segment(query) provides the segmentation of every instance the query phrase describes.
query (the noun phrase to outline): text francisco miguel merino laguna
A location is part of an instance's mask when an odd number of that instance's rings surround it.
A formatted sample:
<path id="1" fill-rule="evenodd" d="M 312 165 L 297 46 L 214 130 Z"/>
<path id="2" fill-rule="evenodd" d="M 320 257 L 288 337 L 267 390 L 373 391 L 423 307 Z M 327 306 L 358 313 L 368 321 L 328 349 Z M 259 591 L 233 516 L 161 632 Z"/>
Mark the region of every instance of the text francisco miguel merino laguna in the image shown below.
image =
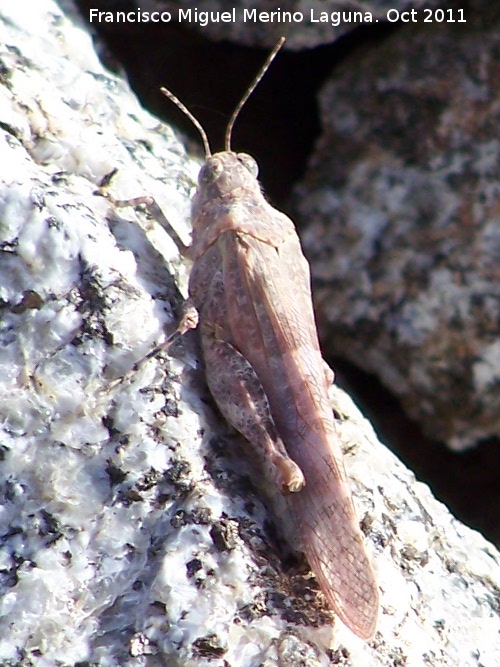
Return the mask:
<path id="1" fill-rule="evenodd" d="M 299 11 L 284 11 L 280 9 L 268 12 L 245 8 L 233 8 L 229 11 L 202 11 L 190 8 L 184 9 L 178 8 L 176 17 L 170 11 L 142 11 L 140 8 L 132 11 L 101 11 L 97 9 L 89 9 L 89 22 L 108 23 L 168 23 L 172 21 L 196 23 L 204 27 L 211 23 L 235 23 L 239 20 L 250 23 L 329 23 L 337 27 L 340 23 L 368 23 L 376 21 L 370 12 L 364 11 L 336 11 L 332 12 L 320 11 L 311 8 L 308 16 Z"/>

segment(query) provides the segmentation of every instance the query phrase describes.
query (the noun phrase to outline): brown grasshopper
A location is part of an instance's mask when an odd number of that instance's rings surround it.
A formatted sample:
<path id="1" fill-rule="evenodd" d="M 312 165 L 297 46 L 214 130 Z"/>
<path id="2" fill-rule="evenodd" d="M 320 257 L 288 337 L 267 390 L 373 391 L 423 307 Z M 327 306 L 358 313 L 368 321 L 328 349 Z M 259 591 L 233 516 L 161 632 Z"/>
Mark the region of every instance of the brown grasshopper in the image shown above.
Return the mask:
<path id="1" fill-rule="evenodd" d="M 378 610 L 378 590 L 355 514 L 328 395 L 328 386 L 333 378 L 321 355 L 312 304 L 309 268 L 292 221 L 265 201 L 258 179 L 258 165 L 250 155 L 231 151 L 231 134 L 235 119 L 283 43 L 282 38 L 273 50 L 236 108 L 227 126 L 224 151 L 212 155 L 206 133 L 196 118 L 169 90 L 161 89 L 191 120 L 200 132 L 205 148 L 206 160 L 199 174 L 197 190 L 192 200 L 192 245 L 182 250 L 193 263 L 189 281 L 189 306 L 177 330 L 178 335 L 199 324 L 207 382 L 221 413 L 257 450 L 269 475 L 286 498 L 299 543 L 326 598 L 342 621 L 359 637 L 369 639 L 375 632 Z"/>

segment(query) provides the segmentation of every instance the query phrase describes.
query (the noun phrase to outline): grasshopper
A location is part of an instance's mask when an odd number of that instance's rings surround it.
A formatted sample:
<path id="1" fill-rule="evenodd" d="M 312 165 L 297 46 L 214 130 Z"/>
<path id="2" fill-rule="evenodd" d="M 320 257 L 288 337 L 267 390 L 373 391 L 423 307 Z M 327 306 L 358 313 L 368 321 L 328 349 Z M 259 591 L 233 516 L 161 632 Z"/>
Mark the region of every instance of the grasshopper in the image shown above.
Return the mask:
<path id="1" fill-rule="evenodd" d="M 270 205 L 261 192 L 256 161 L 250 155 L 231 151 L 231 133 L 236 117 L 283 44 L 283 37 L 277 44 L 234 111 L 226 129 L 225 150 L 212 155 L 207 135 L 199 122 L 170 90 L 161 89 L 190 119 L 201 134 L 207 159 L 200 170 L 197 189 L 192 201 L 192 244 L 180 249 L 191 261 L 188 306 L 175 333 L 180 334 L 199 325 L 207 384 L 224 418 L 253 445 L 273 482 L 285 496 L 298 541 L 328 603 L 344 623 L 359 637 L 369 640 L 375 632 L 378 610 L 378 590 L 356 518 L 327 390 L 333 378 L 321 355 L 313 310 L 309 266 L 303 254 L 293 221 Z"/>

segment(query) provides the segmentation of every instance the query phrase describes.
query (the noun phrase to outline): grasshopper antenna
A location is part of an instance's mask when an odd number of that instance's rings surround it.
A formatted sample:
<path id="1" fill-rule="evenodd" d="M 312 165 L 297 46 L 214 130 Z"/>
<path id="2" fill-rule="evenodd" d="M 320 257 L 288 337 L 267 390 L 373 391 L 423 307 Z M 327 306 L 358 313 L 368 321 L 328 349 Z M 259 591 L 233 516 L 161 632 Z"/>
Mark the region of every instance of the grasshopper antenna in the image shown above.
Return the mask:
<path id="1" fill-rule="evenodd" d="M 201 124 L 191 111 L 168 89 L 161 86 L 160 91 L 178 107 L 189 119 L 197 129 L 202 139 L 205 153 L 205 158 L 208 159 L 212 154 L 207 134 Z"/>
<path id="2" fill-rule="evenodd" d="M 238 116 L 241 110 L 259 83 L 285 41 L 285 37 L 281 37 L 271 52 L 266 59 L 264 63 L 238 104 L 233 112 L 226 129 L 224 147 L 225 151 L 231 151 L 231 136 L 233 127 Z"/>

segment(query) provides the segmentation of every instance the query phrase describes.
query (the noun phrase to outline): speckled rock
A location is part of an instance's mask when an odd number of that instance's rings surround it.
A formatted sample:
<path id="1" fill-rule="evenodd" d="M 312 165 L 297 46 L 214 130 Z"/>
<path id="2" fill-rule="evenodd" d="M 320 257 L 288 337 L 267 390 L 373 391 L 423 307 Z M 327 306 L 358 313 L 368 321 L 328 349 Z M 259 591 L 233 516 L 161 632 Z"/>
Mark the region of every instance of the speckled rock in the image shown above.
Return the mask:
<path id="1" fill-rule="evenodd" d="M 39 0 L 28 17 L 20 4 L 0 10 L 0 57 L 2 65 L 0 148 L 0 474 L 0 664 L 8 666 L 185 667 L 326 667 L 330 665 L 497 665 L 500 658 L 500 556 L 479 534 L 464 527 L 377 440 L 370 426 L 345 394 L 333 387 L 331 396 L 339 415 L 338 426 L 359 515 L 383 597 L 378 633 L 368 645 L 355 637 L 328 613 L 303 561 L 284 559 L 270 517 L 243 458 L 227 454 L 242 443 L 212 411 L 199 366 L 195 335 L 189 335 L 169 352 L 127 373 L 172 326 L 185 283 L 185 269 L 171 240 L 143 212 L 116 208 L 95 192 L 103 181 L 117 198 L 153 193 L 181 235 L 185 236 L 188 201 L 199 165 L 188 158 L 172 131 L 142 110 L 125 84 L 101 68 L 87 34 L 70 23 L 51 0 Z"/>
<path id="2" fill-rule="evenodd" d="M 269 0 L 265 2 L 253 2 L 249 0 L 196 0 L 135 0 L 130 4 L 145 17 L 146 13 L 168 11 L 170 16 L 169 24 L 178 23 L 185 28 L 194 30 L 206 37 L 216 40 L 229 40 L 242 45 L 271 48 L 281 35 L 286 35 L 286 48 L 296 50 L 314 47 L 332 42 L 337 38 L 364 25 L 375 25 L 385 22 L 394 24 L 401 20 L 408 22 L 421 22 L 433 16 L 431 8 L 440 3 L 421 0 L 361 0 L 354 2 L 331 1 L 327 4 L 321 0 Z M 100 10 L 112 12 L 123 8 L 110 0 L 102 0 L 91 5 L 92 10 L 98 4 Z M 118 30 L 124 28 L 108 14 L 108 26 Z M 106 21 L 105 17 L 95 14 L 95 20 Z"/>
<path id="3" fill-rule="evenodd" d="M 500 217 L 500 168 L 498 62 L 500 30 L 498 10 L 486 9 L 475 17 L 484 27 L 470 23 L 435 27 L 422 26 L 397 32 L 381 48 L 356 58 L 322 89 L 321 101 L 324 130 L 303 182 L 295 191 L 296 214 L 308 227 L 302 239 L 313 268 L 316 301 L 324 334 L 334 350 L 380 378 L 429 435 L 459 449 L 500 433 Z"/>

